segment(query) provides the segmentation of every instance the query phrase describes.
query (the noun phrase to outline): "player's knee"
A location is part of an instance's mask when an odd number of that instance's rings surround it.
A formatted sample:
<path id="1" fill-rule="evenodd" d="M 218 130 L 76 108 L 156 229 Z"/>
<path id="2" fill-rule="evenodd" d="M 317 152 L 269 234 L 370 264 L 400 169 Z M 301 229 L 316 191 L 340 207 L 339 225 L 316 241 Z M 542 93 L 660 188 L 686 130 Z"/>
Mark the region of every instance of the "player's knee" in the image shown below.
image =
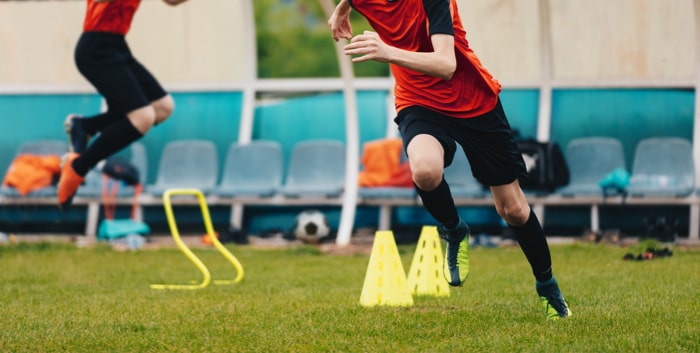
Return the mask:
<path id="1" fill-rule="evenodd" d="M 412 178 L 415 184 L 422 190 L 429 191 L 435 189 L 440 183 L 442 179 L 442 170 L 434 166 L 429 163 L 416 163 L 415 165 L 411 164 Z"/>
<path id="2" fill-rule="evenodd" d="M 497 211 L 501 217 L 505 220 L 507 224 L 514 226 L 521 226 L 525 224 L 528 220 L 530 212 L 529 205 L 516 202 L 509 202 L 502 206 L 497 208 Z"/>
<path id="3" fill-rule="evenodd" d="M 128 118 L 136 129 L 143 134 L 147 133 L 153 126 L 156 122 L 156 114 L 155 109 L 151 106 L 147 106 L 136 110 L 128 114 Z"/>
<path id="4" fill-rule="evenodd" d="M 171 96 L 167 94 L 167 96 L 153 103 L 153 107 L 155 111 L 155 123 L 156 125 L 161 123 L 168 119 L 172 114 L 175 107 L 175 103 Z"/>

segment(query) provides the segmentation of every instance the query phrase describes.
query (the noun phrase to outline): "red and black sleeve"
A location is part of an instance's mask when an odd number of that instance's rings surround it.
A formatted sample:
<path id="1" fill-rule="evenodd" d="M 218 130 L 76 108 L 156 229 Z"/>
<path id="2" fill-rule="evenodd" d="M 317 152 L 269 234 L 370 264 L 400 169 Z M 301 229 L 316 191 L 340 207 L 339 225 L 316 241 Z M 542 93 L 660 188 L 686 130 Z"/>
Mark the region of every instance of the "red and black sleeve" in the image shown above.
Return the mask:
<path id="1" fill-rule="evenodd" d="M 454 35 L 454 31 L 450 6 L 450 0 L 423 0 L 423 5 L 428 19 L 429 25 L 429 35 L 438 34 L 445 34 Z"/>

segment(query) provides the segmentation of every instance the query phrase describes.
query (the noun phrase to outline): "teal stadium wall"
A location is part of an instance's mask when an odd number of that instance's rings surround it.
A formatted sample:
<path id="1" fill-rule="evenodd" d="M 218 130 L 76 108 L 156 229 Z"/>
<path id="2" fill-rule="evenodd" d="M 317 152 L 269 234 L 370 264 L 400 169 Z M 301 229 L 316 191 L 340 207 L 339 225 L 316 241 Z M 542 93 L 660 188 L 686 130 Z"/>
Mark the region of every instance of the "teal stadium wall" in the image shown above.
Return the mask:
<path id="1" fill-rule="evenodd" d="M 692 140 L 694 91 L 679 89 L 560 89 L 553 92 L 551 139 L 564 147 L 572 139 L 589 136 L 613 136 L 622 140 L 630 168 L 636 143 L 643 138 L 655 136 L 675 136 Z M 242 100 L 241 92 L 177 92 L 173 94 L 176 102 L 176 111 L 167 122 L 153 129 L 142 141 L 147 148 L 149 161 L 148 180 L 154 183 L 161 150 L 167 142 L 180 139 L 205 139 L 215 142 L 222 165 L 228 146 L 237 140 Z M 3 127 L 0 131 L 0 168 L 6 171 L 19 144 L 25 141 L 39 139 L 65 139 L 61 124 L 68 113 L 91 114 L 100 110 L 102 100 L 95 94 L 0 95 L 0 109 L 3 113 Z M 303 140 L 322 138 L 345 140 L 345 127 L 343 119 L 343 98 L 341 92 L 302 96 L 261 104 L 256 108 L 253 138 L 274 140 L 281 143 L 287 159 L 296 143 Z M 4 206 L 0 214 L 0 227 L 12 229 L 27 229 L 43 231 L 82 230 L 84 210 L 60 213 L 50 207 L 32 207 Z M 536 136 L 539 92 L 535 89 L 505 89 L 501 97 L 512 126 L 523 136 Z M 387 130 L 385 115 L 386 91 L 360 91 L 358 96 L 360 143 L 383 138 Z M 250 231 L 283 229 L 293 223 L 294 217 L 302 207 L 248 207 L 244 221 Z M 681 207 L 637 207 L 638 212 L 624 220 L 630 211 L 614 208 L 601 213 L 601 228 L 611 222 L 632 232 L 641 230 L 641 219 L 647 214 L 670 213 L 678 217 L 681 225 L 687 224 L 688 213 Z M 547 207 L 545 226 L 550 233 L 578 233 L 589 223 L 587 207 L 556 207 Z M 478 230 L 493 231 L 500 227 L 500 219 L 492 207 L 464 207 L 459 211 Z M 396 226 L 415 226 L 434 222 L 429 215 L 419 207 L 397 207 L 394 219 Z M 371 226 L 377 222 L 376 208 L 359 207 L 357 215 L 356 227 Z M 145 210 L 145 219 L 157 229 L 166 225 L 162 209 L 155 207 Z M 226 224 L 229 215 L 227 207 L 216 207 L 211 210 L 216 224 Z M 338 224 L 339 208 L 328 206 L 325 210 L 331 223 Z M 199 216 L 195 213 L 190 220 L 197 224 Z"/>
<path id="2" fill-rule="evenodd" d="M 240 121 L 242 94 L 238 92 L 181 92 L 173 94 L 177 106 L 170 119 L 163 124 L 154 128 L 141 141 L 147 148 L 149 163 L 148 177 L 150 182 L 154 182 L 161 150 L 168 141 L 182 139 L 206 139 L 215 142 L 222 163 L 229 144 L 237 140 Z M 71 113 L 89 115 L 99 113 L 102 101 L 98 95 L 91 94 L 61 95 L 0 95 L 0 109 L 3 113 L 3 127 L 0 131 L 0 170 L 6 170 L 20 144 L 29 140 L 48 139 L 65 139 L 62 125 L 65 117 Z M 292 147 L 299 141 L 320 138 L 345 140 L 344 109 L 343 97 L 339 92 L 281 100 L 274 103 L 261 105 L 256 108 L 253 138 L 274 140 L 281 143 L 286 157 L 290 155 Z M 358 110 L 361 143 L 385 137 L 387 129 L 385 115 L 386 93 L 382 91 L 363 91 L 358 93 Z M 513 127 L 521 131 L 523 135 L 534 136 L 536 129 L 538 90 L 506 90 L 501 96 Z"/>

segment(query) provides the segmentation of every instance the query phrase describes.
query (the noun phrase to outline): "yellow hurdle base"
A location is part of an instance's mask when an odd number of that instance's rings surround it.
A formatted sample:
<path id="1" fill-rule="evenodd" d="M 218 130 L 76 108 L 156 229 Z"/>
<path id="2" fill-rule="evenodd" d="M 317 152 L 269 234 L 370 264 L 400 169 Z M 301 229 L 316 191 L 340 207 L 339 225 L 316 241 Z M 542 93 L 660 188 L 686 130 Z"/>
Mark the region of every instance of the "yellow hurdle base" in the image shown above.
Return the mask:
<path id="1" fill-rule="evenodd" d="M 220 280 L 213 280 L 214 284 L 219 285 L 228 285 L 238 283 L 242 281 L 244 276 L 243 268 L 239 261 L 222 245 L 216 236 L 212 225 L 210 213 L 203 193 L 197 189 L 168 189 L 163 195 L 163 203 L 169 227 L 173 238 L 180 249 L 199 270 L 202 274 L 203 278 L 200 283 L 194 282 L 194 284 L 151 284 L 150 288 L 159 290 L 172 289 L 178 289 L 191 290 L 205 288 L 212 282 L 210 272 L 206 266 L 190 249 L 181 239 L 175 220 L 171 199 L 172 195 L 192 195 L 197 197 L 200 207 L 206 231 L 212 243 L 216 248 L 236 269 L 237 275 L 234 279 Z"/>

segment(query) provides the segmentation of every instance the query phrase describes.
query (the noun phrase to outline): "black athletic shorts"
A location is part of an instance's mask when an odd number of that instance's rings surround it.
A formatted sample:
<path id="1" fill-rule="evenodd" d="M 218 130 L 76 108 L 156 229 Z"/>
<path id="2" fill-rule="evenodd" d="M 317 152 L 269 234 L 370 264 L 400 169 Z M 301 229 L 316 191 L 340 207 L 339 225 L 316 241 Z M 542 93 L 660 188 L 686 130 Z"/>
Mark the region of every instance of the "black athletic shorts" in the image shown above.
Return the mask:
<path id="1" fill-rule="evenodd" d="M 126 114 L 132 111 L 146 106 L 156 100 L 164 97 L 168 94 L 152 74 L 134 58 L 123 35 L 104 32 L 84 32 L 80 37 L 76 46 L 74 56 L 76 65 L 81 74 L 93 85 L 106 101 L 109 111 L 118 114 Z"/>
<path id="2" fill-rule="evenodd" d="M 483 184 L 491 186 L 506 185 L 526 174 L 526 168 L 521 153 L 518 148 L 511 128 L 499 100 L 495 108 L 491 111 L 483 115 L 471 118 L 454 118 L 420 106 L 411 106 L 400 111 L 394 121 L 398 124 L 404 147 L 417 135 L 426 134 L 433 136 L 441 143 L 444 149 L 444 163 L 447 168 L 452 162 L 456 149 L 456 142 L 462 146 L 471 167 L 473 176 Z"/>

